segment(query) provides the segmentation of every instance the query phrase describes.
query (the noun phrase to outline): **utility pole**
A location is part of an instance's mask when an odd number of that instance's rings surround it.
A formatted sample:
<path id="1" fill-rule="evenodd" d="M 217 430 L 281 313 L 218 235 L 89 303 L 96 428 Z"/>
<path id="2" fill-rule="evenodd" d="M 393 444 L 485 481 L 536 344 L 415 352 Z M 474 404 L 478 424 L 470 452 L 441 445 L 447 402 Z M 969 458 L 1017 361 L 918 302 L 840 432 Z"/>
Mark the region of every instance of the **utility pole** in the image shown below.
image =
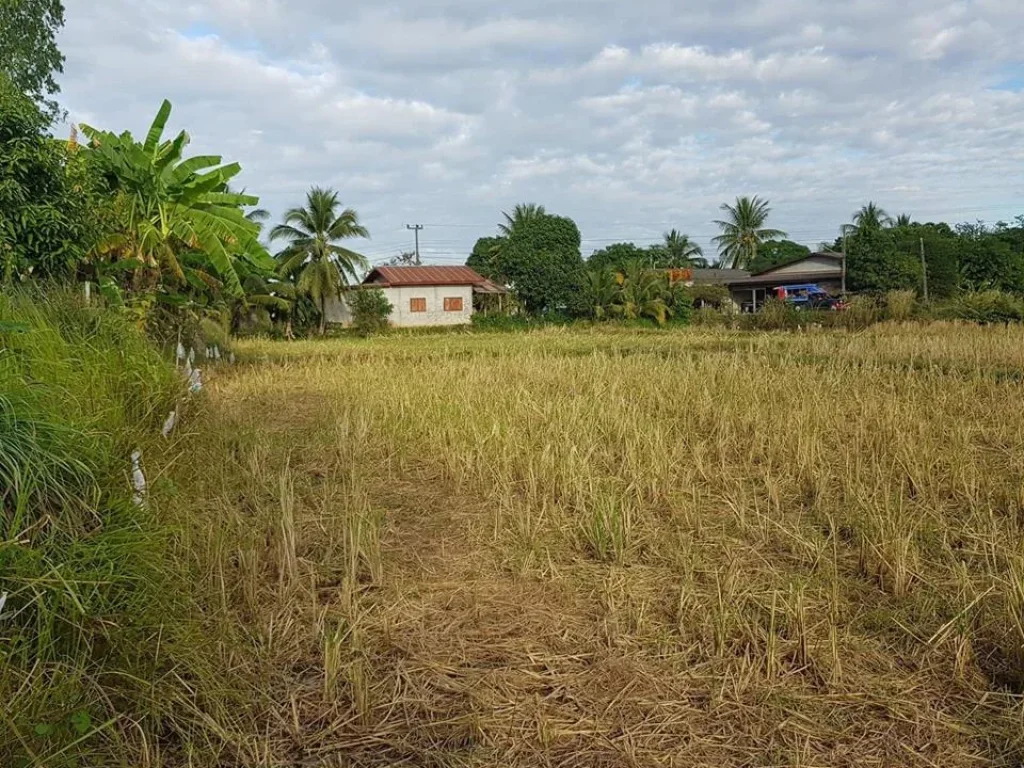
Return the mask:
<path id="1" fill-rule="evenodd" d="M 926 259 L 925 252 L 925 246 L 923 237 L 919 239 L 920 245 L 920 255 L 922 268 L 923 290 L 923 298 L 926 304 L 929 300 L 929 296 Z"/>
<path id="2" fill-rule="evenodd" d="M 843 248 L 842 271 L 842 282 L 841 291 L 844 297 L 847 292 L 847 269 L 848 247 L 848 232 L 844 231 L 843 236 Z"/>
<path id="3" fill-rule="evenodd" d="M 415 250 L 416 264 L 421 265 L 419 245 L 419 234 L 420 230 L 424 229 L 424 225 L 420 224 L 415 224 L 413 225 L 406 225 L 406 229 L 414 231 L 415 235 Z"/>

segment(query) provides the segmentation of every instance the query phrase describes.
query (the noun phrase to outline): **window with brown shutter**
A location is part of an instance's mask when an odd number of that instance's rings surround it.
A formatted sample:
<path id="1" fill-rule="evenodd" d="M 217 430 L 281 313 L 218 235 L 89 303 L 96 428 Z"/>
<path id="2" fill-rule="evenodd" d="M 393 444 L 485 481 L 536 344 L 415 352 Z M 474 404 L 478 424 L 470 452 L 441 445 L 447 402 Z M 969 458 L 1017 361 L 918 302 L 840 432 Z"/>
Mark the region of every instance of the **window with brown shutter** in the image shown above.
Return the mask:
<path id="1" fill-rule="evenodd" d="M 426 298 L 410 298 L 410 312 L 426 312 Z"/>
<path id="2" fill-rule="evenodd" d="M 459 312 L 463 311 L 463 297 L 446 297 L 444 300 L 444 311 L 449 312 Z"/>

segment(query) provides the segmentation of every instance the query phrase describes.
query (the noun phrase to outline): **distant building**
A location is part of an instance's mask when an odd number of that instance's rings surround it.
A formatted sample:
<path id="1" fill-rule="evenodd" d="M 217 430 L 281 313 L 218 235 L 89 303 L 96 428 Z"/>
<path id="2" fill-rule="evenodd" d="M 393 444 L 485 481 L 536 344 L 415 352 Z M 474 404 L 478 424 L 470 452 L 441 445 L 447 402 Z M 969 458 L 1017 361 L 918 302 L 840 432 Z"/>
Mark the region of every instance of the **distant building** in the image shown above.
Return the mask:
<path id="1" fill-rule="evenodd" d="M 813 253 L 801 259 L 754 273 L 745 270 L 725 269 L 691 269 L 688 284 L 720 284 L 728 287 L 735 306 L 745 309 L 757 309 L 774 295 L 774 289 L 780 286 L 798 284 L 816 284 L 832 295 L 840 295 L 844 290 L 843 254 L 827 253 Z"/>
<path id="2" fill-rule="evenodd" d="M 485 278 L 467 266 L 384 266 L 373 269 L 358 288 L 349 289 L 378 288 L 382 290 L 393 308 L 390 318 L 391 324 L 396 327 L 419 327 L 469 324 L 474 310 L 474 297 L 480 303 L 489 297 L 502 296 L 507 292 L 503 287 Z M 328 299 L 326 306 L 326 316 L 329 323 L 351 325 L 351 313 L 343 295 L 340 299 Z"/>

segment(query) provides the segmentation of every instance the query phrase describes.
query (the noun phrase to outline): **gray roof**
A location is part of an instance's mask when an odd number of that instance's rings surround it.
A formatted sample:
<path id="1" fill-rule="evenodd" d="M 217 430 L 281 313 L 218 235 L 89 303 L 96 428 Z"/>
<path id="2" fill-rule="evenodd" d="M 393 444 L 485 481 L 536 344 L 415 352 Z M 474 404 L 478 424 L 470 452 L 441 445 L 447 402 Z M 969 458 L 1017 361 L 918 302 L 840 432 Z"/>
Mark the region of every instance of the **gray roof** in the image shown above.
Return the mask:
<path id="1" fill-rule="evenodd" d="M 750 271 L 739 269 L 695 268 L 691 270 L 691 278 L 694 283 L 710 284 L 727 283 L 746 278 L 750 276 Z"/>

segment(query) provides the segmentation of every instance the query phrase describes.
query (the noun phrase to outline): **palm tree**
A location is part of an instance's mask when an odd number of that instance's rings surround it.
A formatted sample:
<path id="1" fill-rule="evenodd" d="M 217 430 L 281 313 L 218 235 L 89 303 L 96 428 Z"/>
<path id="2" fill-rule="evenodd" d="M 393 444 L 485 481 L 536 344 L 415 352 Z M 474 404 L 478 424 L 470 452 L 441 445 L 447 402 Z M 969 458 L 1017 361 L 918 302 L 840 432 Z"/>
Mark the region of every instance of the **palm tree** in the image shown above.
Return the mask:
<path id="1" fill-rule="evenodd" d="M 886 211 L 873 202 L 869 202 L 853 215 L 851 224 L 844 225 L 842 231 L 844 235 L 855 235 L 876 232 L 893 225 L 893 220 Z"/>
<path id="2" fill-rule="evenodd" d="M 703 252 L 701 247 L 689 239 L 688 235 L 684 234 L 673 229 L 663 235 L 664 241 L 662 248 L 670 263 L 666 266 L 677 267 L 706 265 L 707 261 L 703 259 Z"/>
<path id="3" fill-rule="evenodd" d="M 502 212 L 506 222 L 498 224 L 499 232 L 505 237 L 509 237 L 518 229 L 546 215 L 546 211 L 544 206 L 532 203 L 516 204 L 511 215 L 507 212 Z"/>
<path id="4" fill-rule="evenodd" d="M 600 320 L 606 318 L 619 294 L 619 285 L 617 281 L 615 272 L 611 269 L 591 269 L 586 272 L 584 284 L 584 293 L 588 312 L 596 319 Z"/>
<path id="5" fill-rule="evenodd" d="M 622 274 L 622 284 L 615 304 L 611 307 L 612 311 L 626 319 L 633 320 L 648 316 L 659 325 L 664 325 L 671 312 L 667 302 L 668 286 L 663 273 L 649 270 L 640 263 L 633 263 L 626 266 Z"/>
<path id="6" fill-rule="evenodd" d="M 897 228 L 902 228 L 911 226 L 913 222 L 911 215 L 907 214 L 899 214 L 895 220 L 893 226 Z"/>
<path id="7" fill-rule="evenodd" d="M 357 212 L 349 207 L 339 212 L 340 204 L 336 190 L 314 187 L 307 193 L 306 206 L 287 210 L 283 223 L 276 225 L 270 232 L 270 241 L 284 240 L 290 243 L 278 256 L 280 264 L 279 272 L 283 277 L 296 278 L 296 287 L 299 293 L 306 295 L 315 303 L 320 313 L 320 334 L 326 331 L 326 300 L 331 297 L 338 297 L 349 279 L 358 280 L 358 270 L 367 269 L 369 265 L 365 257 L 338 244 L 341 240 L 370 237 L 367 229 L 359 223 Z"/>
<path id="8" fill-rule="evenodd" d="M 756 256 L 759 245 L 766 240 L 787 237 L 785 232 L 764 227 L 771 210 L 767 201 L 755 196 L 738 198 L 734 207 L 724 203 L 720 209 L 728 214 L 728 219 L 715 221 L 723 233 L 712 240 L 718 245 L 722 264 L 736 269 L 746 267 Z"/>

